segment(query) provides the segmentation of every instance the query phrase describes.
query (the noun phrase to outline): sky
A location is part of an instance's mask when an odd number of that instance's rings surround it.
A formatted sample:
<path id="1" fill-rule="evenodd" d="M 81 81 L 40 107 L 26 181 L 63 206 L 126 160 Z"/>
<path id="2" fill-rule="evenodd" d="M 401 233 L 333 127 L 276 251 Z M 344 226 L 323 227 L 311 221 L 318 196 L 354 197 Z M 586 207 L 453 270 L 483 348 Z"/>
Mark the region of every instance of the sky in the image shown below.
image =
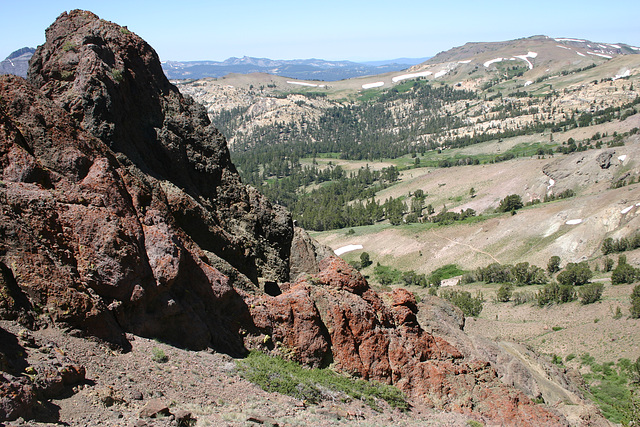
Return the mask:
<path id="1" fill-rule="evenodd" d="M 428 57 L 468 42 L 503 41 L 535 35 L 578 38 L 607 43 L 626 43 L 640 48 L 640 0 L 618 0 L 613 3 L 588 0 L 487 1 L 423 0 L 386 1 L 338 0 L 311 1 L 269 0 L 150 1 L 144 0 L 0 0 L 0 60 L 21 47 L 36 47 L 44 42 L 45 30 L 62 12 L 77 9 L 91 10 L 101 18 L 127 27 L 147 41 L 157 52 L 162 60 L 224 60 L 230 57 L 248 56 L 275 59 L 309 59 L 367 61 L 391 59 L 404 57 L 417 58 Z"/>

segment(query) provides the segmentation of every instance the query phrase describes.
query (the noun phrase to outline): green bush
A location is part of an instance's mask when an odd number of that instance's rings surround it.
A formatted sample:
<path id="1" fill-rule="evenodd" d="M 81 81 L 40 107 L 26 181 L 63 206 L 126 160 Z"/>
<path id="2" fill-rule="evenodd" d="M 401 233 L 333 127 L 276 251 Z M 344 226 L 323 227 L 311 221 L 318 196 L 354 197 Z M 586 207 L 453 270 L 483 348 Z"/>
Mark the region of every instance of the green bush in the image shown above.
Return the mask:
<path id="1" fill-rule="evenodd" d="M 640 285 L 636 285 L 633 290 L 630 297 L 631 303 L 630 313 L 632 318 L 640 318 Z"/>
<path id="2" fill-rule="evenodd" d="M 465 316 L 470 316 L 477 317 L 483 309 L 483 305 L 484 299 L 481 293 L 477 293 L 476 297 L 472 297 L 471 293 L 467 291 L 455 290 L 441 290 L 440 297 L 449 301 L 462 310 Z"/>
<path id="3" fill-rule="evenodd" d="M 604 285 L 600 283 L 590 283 L 581 287 L 578 291 L 580 302 L 584 305 L 594 303 L 600 300 L 602 295 Z"/>
<path id="4" fill-rule="evenodd" d="M 237 362 L 240 375 L 249 381 L 256 384 L 266 391 L 282 393 L 313 404 L 317 404 L 324 399 L 334 399 L 336 393 L 342 393 L 355 399 L 360 399 L 375 410 L 380 411 L 379 401 L 384 400 L 391 406 L 404 411 L 408 409 L 408 404 L 403 393 L 395 387 L 377 382 L 351 378 L 337 373 L 329 369 L 306 369 L 294 362 L 267 355 L 257 351 L 251 351 L 245 359 Z"/>
<path id="5" fill-rule="evenodd" d="M 509 302 L 511 298 L 512 294 L 512 285 L 508 284 L 506 284 L 501 286 L 497 292 L 496 296 L 498 301 L 501 302 Z"/>
<path id="6" fill-rule="evenodd" d="M 152 347 L 152 360 L 157 363 L 165 363 L 168 361 L 168 357 L 163 350 L 156 347 Z"/>
<path id="7" fill-rule="evenodd" d="M 523 207 L 523 203 L 521 197 L 515 194 L 511 194 L 502 199 L 498 207 L 498 212 L 512 212 Z"/>
<path id="8" fill-rule="evenodd" d="M 555 282 L 553 282 L 544 286 L 536 295 L 537 302 L 540 307 L 554 303 L 558 304 L 570 302 L 575 300 L 575 293 L 573 285 L 561 285 Z"/>
<path id="9" fill-rule="evenodd" d="M 547 270 L 549 274 L 553 274 L 558 272 L 559 270 L 560 272 L 560 264 L 561 260 L 559 256 L 551 256 L 549 260 L 547 266 Z"/>
<path id="10" fill-rule="evenodd" d="M 639 275 L 637 269 L 628 264 L 624 263 L 620 264 L 620 262 L 612 272 L 611 277 L 611 281 L 613 285 L 621 284 L 626 283 L 633 283 Z"/>
<path id="11" fill-rule="evenodd" d="M 558 274 L 557 279 L 559 283 L 566 286 L 570 285 L 579 286 L 583 285 L 589 282 L 593 275 L 593 273 L 590 269 L 587 262 L 583 262 L 577 263 L 568 263 L 565 269 Z"/>

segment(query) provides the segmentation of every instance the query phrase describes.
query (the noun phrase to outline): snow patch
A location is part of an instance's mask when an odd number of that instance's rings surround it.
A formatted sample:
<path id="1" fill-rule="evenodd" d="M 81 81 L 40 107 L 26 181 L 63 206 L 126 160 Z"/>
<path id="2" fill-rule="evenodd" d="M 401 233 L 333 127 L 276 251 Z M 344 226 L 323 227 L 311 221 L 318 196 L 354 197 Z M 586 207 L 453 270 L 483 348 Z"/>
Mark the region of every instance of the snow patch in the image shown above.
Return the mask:
<path id="1" fill-rule="evenodd" d="M 586 55 L 580 52 L 576 52 L 579 56 L 586 57 Z"/>
<path id="2" fill-rule="evenodd" d="M 368 89 L 373 88 L 380 87 L 384 86 L 384 82 L 380 81 L 380 82 L 371 83 L 362 85 L 362 89 Z"/>
<path id="3" fill-rule="evenodd" d="M 628 155 L 622 155 L 618 157 L 618 161 L 619 159 L 622 163 L 623 162 L 626 160 L 627 156 Z"/>
<path id="4" fill-rule="evenodd" d="M 548 190 L 555 185 L 555 180 L 551 178 L 549 180 L 549 185 L 547 186 L 547 190 Z"/>
<path id="5" fill-rule="evenodd" d="M 564 41 L 577 42 L 584 43 L 587 41 L 585 40 L 576 39 L 566 38 L 555 38 L 554 40 L 559 42 Z"/>
<path id="6" fill-rule="evenodd" d="M 622 209 L 620 213 L 624 215 L 625 214 L 629 212 L 629 211 L 635 207 L 633 204 L 632 206 L 630 206 L 626 208 Z"/>
<path id="7" fill-rule="evenodd" d="M 425 77 L 434 74 L 430 71 L 424 71 L 422 72 L 412 73 L 400 75 L 392 78 L 392 83 L 396 83 L 403 80 L 415 78 L 420 77 Z"/>
<path id="8" fill-rule="evenodd" d="M 502 57 L 487 61 L 483 64 L 486 67 L 488 67 L 494 63 L 500 62 L 504 60 L 506 60 L 506 58 L 500 58 Z"/>
<path id="9" fill-rule="evenodd" d="M 515 58 L 518 58 L 523 60 L 526 61 L 529 67 L 529 69 L 533 69 L 533 64 L 527 59 L 530 58 L 536 58 L 538 54 L 536 52 L 532 52 L 530 51 L 525 55 L 516 55 Z"/>
<path id="10" fill-rule="evenodd" d="M 604 54 L 597 53 L 593 52 L 587 51 L 587 54 L 593 55 L 601 57 L 608 59 L 612 59 L 612 56 Z"/>
<path id="11" fill-rule="evenodd" d="M 629 69 L 626 70 L 626 71 L 620 74 L 618 74 L 611 79 L 614 81 L 618 79 L 630 76 L 631 73 Z"/>
<path id="12" fill-rule="evenodd" d="M 459 64 L 467 64 L 471 62 L 470 58 L 469 60 L 458 61 Z"/>
<path id="13" fill-rule="evenodd" d="M 534 83 L 532 82 L 534 81 L 527 81 L 526 83 L 525 81 L 524 87 L 528 86 Z"/>
<path id="14" fill-rule="evenodd" d="M 442 70 L 440 71 L 436 73 L 435 72 L 434 78 L 438 78 L 443 76 L 447 74 L 448 71 L 446 70 Z"/>
<path id="15" fill-rule="evenodd" d="M 334 251 L 335 255 L 339 256 L 345 253 L 356 250 L 363 249 L 363 245 L 349 245 L 338 248 Z"/>
<path id="16" fill-rule="evenodd" d="M 576 225 L 581 223 L 584 221 L 581 219 L 571 219 L 573 220 L 569 220 L 564 224 L 569 225 Z"/>
<path id="17" fill-rule="evenodd" d="M 564 46 L 560 45 L 556 45 L 556 47 L 562 48 L 568 50 L 572 50 L 571 48 Z"/>
<path id="18" fill-rule="evenodd" d="M 635 50 L 640 51 L 640 48 L 631 46 L 628 46 L 632 49 Z"/>
<path id="19" fill-rule="evenodd" d="M 326 87 L 326 85 L 322 85 L 309 83 L 292 81 L 287 81 L 288 84 L 298 85 L 302 86 L 313 87 L 318 87 L 322 88 Z"/>
<path id="20" fill-rule="evenodd" d="M 617 49 L 621 49 L 621 46 L 614 44 L 609 44 L 609 46 Z"/>

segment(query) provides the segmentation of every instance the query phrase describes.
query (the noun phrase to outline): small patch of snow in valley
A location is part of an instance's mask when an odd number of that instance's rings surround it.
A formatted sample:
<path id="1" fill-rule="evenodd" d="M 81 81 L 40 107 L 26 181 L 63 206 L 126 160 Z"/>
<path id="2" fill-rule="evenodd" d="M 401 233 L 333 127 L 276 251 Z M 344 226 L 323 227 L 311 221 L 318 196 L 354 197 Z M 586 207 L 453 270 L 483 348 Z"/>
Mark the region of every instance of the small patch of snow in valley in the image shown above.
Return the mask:
<path id="1" fill-rule="evenodd" d="M 524 83 L 524 87 L 528 86 L 534 83 L 532 82 L 534 81 L 528 81 Z"/>
<path id="2" fill-rule="evenodd" d="M 363 245 L 352 245 L 354 244 L 345 246 L 339 248 L 334 251 L 335 255 L 339 256 L 345 253 L 356 250 L 363 249 Z"/>
<path id="3" fill-rule="evenodd" d="M 569 220 L 564 224 L 569 225 L 576 225 L 581 223 L 584 221 L 581 219 L 571 219 L 573 220 Z"/>
<path id="4" fill-rule="evenodd" d="M 622 163 L 623 162 L 626 160 L 627 156 L 628 155 L 622 155 L 618 157 L 618 161 L 619 159 Z"/>
<path id="5" fill-rule="evenodd" d="M 373 88 L 380 87 L 384 86 L 384 82 L 380 81 L 380 82 L 371 83 L 362 85 L 362 89 L 369 89 Z"/>
<path id="6" fill-rule="evenodd" d="M 549 180 L 549 185 L 547 186 L 547 190 L 548 190 L 555 185 L 555 180 L 551 178 Z"/>
<path id="7" fill-rule="evenodd" d="M 458 61 L 459 64 L 467 64 L 471 62 L 470 58 L 469 60 Z"/>
<path id="8" fill-rule="evenodd" d="M 443 76 L 447 74 L 448 71 L 446 70 L 442 70 L 440 71 L 436 73 L 435 72 L 434 78 L 438 78 Z"/>

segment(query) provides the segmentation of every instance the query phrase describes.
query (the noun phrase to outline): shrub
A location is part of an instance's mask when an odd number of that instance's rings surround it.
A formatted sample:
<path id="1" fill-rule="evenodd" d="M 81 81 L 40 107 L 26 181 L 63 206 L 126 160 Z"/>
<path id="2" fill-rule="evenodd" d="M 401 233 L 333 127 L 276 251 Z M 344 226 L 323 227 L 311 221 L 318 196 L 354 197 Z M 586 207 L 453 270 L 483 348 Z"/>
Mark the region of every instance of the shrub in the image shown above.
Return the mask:
<path id="1" fill-rule="evenodd" d="M 511 194 L 502 199 L 498 207 L 498 212 L 510 212 L 515 211 L 523 207 L 523 203 L 521 197 L 515 194 Z"/>
<path id="2" fill-rule="evenodd" d="M 153 346 L 152 351 L 152 360 L 157 363 L 166 363 L 168 360 L 168 355 L 167 357 L 163 350 Z"/>
<path id="3" fill-rule="evenodd" d="M 547 266 L 547 270 L 549 274 L 553 274 L 558 272 L 559 270 L 560 272 L 560 264 L 561 260 L 559 256 L 552 256 L 549 260 Z"/>
<path id="4" fill-rule="evenodd" d="M 610 257 L 605 257 L 603 261 L 603 271 L 605 272 L 609 272 L 613 269 L 614 263 L 613 259 L 609 258 Z"/>
<path id="5" fill-rule="evenodd" d="M 575 293 L 573 285 L 561 285 L 553 281 L 552 283 L 545 285 L 536 295 L 537 302 L 540 307 L 554 303 L 560 304 L 575 300 Z"/>
<path id="6" fill-rule="evenodd" d="M 329 369 L 306 369 L 294 362 L 271 356 L 255 351 L 251 351 L 246 359 L 237 362 L 240 375 L 249 381 L 256 384 L 266 391 L 286 394 L 313 404 L 319 403 L 323 398 L 330 399 L 335 398 L 335 393 L 342 393 L 356 399 L 360 399 L 374 409 L 380 411 L 377 400 L 383 400 L 393 407 L 403 410 L 408 410 L 408 404 L 402 392 L 393 386 L 371 381 L 350 378 L 336 373 Z"/>
<path id="7" fill-rule="evenodd" d="M 624 263 L 620 264 L 620 262 L 612 272 L 611 277 L 612 284 L 614 285 L 626 283 L 633 283 L 639 274 L 637 269 L 628 264 Z"/>
<path id="8" fill-rule="evenodd" d="M 536 300 L 536 295 L 534 292 L 528 291 L 523 291 L 519 292 L 515 292 L 512 294 L 512 298 L 511 298 L 515 305 L 519 305 L 530 302 Z"/>
<path id="9" fill-rule="evenodd" d="M 585 305 L 593 303 L 599 301 L 602 295 L 604 285 L 600 283 L 590 283 L 581 287 L 578 292 L 581 304 Z"/>
<path id="10" fill-rule="evenodd" d="M 440 293 L 440 297 L 449 301 L 462 310 L 465 316 L 470 316 L 477 317 L 483 309 L 483 304 L 484 300 L 482 294 L 478 293 L 476 297 L 472 297 L 470 292 L 458 290 L 442 290 Z"/>
<path id="11" fill-rule="evenodd" d="M 500 302 L 506 302 L 510 301 L 512 294 L 512 285 L 508 284 L 506 284 L 501 286 L 497 292 L 497 300 Z"/>
<path id="12" fill-rule="evenodd" d="M 633 290 L 630 297 L 631 303 L 630 313 L 632 318 L 640 318 L 640 285 L 636 285 Z"/>
<path id="13" fill-rule="evenodd" d="M 586 262 L 582 262 L 578 263 L 568 263 L 564 270 L 559 273 L 557 277 L 558 282 L 563 285 L 571 285 L 580 286 L 586 284 L 592 278 L 593 274 Z"/>

